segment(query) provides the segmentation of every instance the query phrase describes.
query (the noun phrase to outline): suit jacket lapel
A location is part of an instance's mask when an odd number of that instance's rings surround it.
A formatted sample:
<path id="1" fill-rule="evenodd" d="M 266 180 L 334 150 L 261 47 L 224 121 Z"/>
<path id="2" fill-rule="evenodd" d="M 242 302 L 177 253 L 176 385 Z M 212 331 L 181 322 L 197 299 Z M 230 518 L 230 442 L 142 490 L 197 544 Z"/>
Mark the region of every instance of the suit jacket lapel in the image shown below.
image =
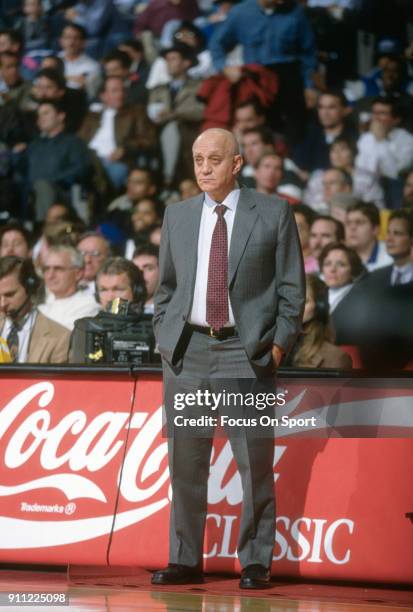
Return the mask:
<path id="1" fill-rule="evenodd" d="M 236 211 L 231 239 L 229 257 L 228 280 L 228 286 L 230 287 L 233 280 L 241 258 L 245 249 L 249 238 L 256 221 L 258 215 L 255 209 L 256 205 L 252 198 L 251 192 L 245 188 L 241 188 L 240 195 Z"/>

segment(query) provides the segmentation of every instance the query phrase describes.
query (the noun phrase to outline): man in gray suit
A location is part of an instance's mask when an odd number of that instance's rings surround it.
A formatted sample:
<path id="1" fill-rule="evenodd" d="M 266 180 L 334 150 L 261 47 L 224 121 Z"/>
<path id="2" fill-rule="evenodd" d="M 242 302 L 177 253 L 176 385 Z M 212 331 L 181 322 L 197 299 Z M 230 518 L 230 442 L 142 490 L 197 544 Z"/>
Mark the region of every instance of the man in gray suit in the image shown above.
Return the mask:
<path id="1" fill-rule="evenodd" d="M 165 388 L 172 382 L 178 390 L 181 382 L 184 389 L 187 381 L 208 381 L 212 388 L 219 379 L 271 379 L 272 384 L 283 354 L 290 349 L 300 328 L 305 291 L 302 255 L 294 218 L 287 202 L 238 186 L 236 179 L 242 165 L 237 142 L 231 133 L 221 129 L 211 129 L 202 133 L 193 144 L 195 173 L 202 195 L 168 207 L 164 219 L 160 251 L 160 281 L 155 300 L 154 328 L 163 362 Z M 159 585 L 202 582 L 202 552 L 207 503 L 207 484 L 213 436 L 196 438 L 189 435 L 184 440 L 181 436 L 169 437 L 169 462 L 173 494 L 170 523 L 170 562 L 167 568 L 154 573 L 151 583 Z M 242 435 L 229 436 L 232 449 L 241 477 L 243 489 L 243 506 L 237 551 L 243 569 L 240 588 L 262 588 L 269 585 L 275 527 L 275 509 L 273 487 L 273 438 L 255 438 L 244 431 Z"/>

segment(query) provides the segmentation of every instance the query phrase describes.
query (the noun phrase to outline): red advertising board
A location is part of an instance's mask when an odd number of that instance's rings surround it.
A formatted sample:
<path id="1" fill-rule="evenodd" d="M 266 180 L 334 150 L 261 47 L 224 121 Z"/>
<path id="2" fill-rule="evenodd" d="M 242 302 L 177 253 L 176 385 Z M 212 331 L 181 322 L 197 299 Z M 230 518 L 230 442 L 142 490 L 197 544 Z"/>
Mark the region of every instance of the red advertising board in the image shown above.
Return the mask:
<path id="1" fill-rule="evenodd" d="M 0 561 L 4 562 L 161 567 L 168 561 L 169 482 L 166 439 L 162 435 L 162 386 L 160 374 L 138 374 L 136 379 L 126 376 L 77 376 L 62 372 L 61 377 L 1 377 L 0 420 Z M 411 464 L 413 445 L 410 421 L 412 379 L 399 379 L 385 386 L 373 380 L 314 379 L 310 380 L 288 379 L 281 381 L 289 395 L 279 413 L 298 419 L 321 413 L 332 437 L 326 437 L 321 427 L 311 432 L 311 438 L 292 426 L 274 443 L 274 479 L 277 501 L 277 531 L 275 537 L 273 572 L 278 575 L 332 579 L 412 583 L 413 579 L 413 488 L 411 484 Z M 204 556 L 207 571 L 237 571 L 236 544 L 242 495 L 239 477 L 226 438 L 215 440 L 209 483 L 209 508 Z M 361 415 L 361 432 L 372 437 L 342 438 L 351 433 L 353 413 Z"/>

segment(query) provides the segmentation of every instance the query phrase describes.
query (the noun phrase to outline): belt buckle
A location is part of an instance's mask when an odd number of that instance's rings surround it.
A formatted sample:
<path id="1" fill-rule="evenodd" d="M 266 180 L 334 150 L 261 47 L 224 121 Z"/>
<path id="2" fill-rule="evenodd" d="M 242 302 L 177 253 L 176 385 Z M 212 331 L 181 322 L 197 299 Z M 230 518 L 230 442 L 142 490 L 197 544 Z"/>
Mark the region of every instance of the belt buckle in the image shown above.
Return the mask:
<path id="1" fill-rule="evenodd" d="M 215 339 L 219 339 L 220 335 L 220 331 L 218 330 L 214 330 L 214 328 L 212 327 L 210 327 L 209 332 L 209 336 Z"/>

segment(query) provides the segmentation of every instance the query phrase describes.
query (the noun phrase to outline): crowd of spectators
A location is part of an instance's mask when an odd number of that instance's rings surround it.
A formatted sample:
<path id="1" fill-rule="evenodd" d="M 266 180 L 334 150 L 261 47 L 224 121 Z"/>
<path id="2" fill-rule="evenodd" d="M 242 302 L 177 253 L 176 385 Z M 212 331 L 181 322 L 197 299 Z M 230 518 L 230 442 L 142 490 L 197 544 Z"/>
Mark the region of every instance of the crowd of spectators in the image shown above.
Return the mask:
<path id="1" fill-rule="evenodd" d="M 201 0 L 2 0 L 0 10 L 0 334 L 7 339 L 13 362 L 31 361 L 31 337 L 37 324 L 48 325 L 67 342 L 76 319 L 94 316 L 102 307 L 95 282 L 100 270 L 113 255 L 130 261 L 139 269 L 146 293 L 145 314 L 151 314 L 157 281 L 160 228 L 165 207 L 200 193 L 193 176 L 191 145 L 198 133 L 208 127 L 221 127 L 234 131 L 245 159 L 239 183 L 287 200 L 293 206 L 304 257 L 308 291 L 303 333 L 288 361 L 289 365 L 315 367 L 350 367 L 349 359 L 335 345 L 358 345 L 366 366 L 405 367 L 413 358 L 413 326 L 408 312 L 413 303 L 413 5 L 406 0 Z M 61 343 L 57 360 L 53 349 L 36 356 L 42 362 L 61 361 Z"/>

